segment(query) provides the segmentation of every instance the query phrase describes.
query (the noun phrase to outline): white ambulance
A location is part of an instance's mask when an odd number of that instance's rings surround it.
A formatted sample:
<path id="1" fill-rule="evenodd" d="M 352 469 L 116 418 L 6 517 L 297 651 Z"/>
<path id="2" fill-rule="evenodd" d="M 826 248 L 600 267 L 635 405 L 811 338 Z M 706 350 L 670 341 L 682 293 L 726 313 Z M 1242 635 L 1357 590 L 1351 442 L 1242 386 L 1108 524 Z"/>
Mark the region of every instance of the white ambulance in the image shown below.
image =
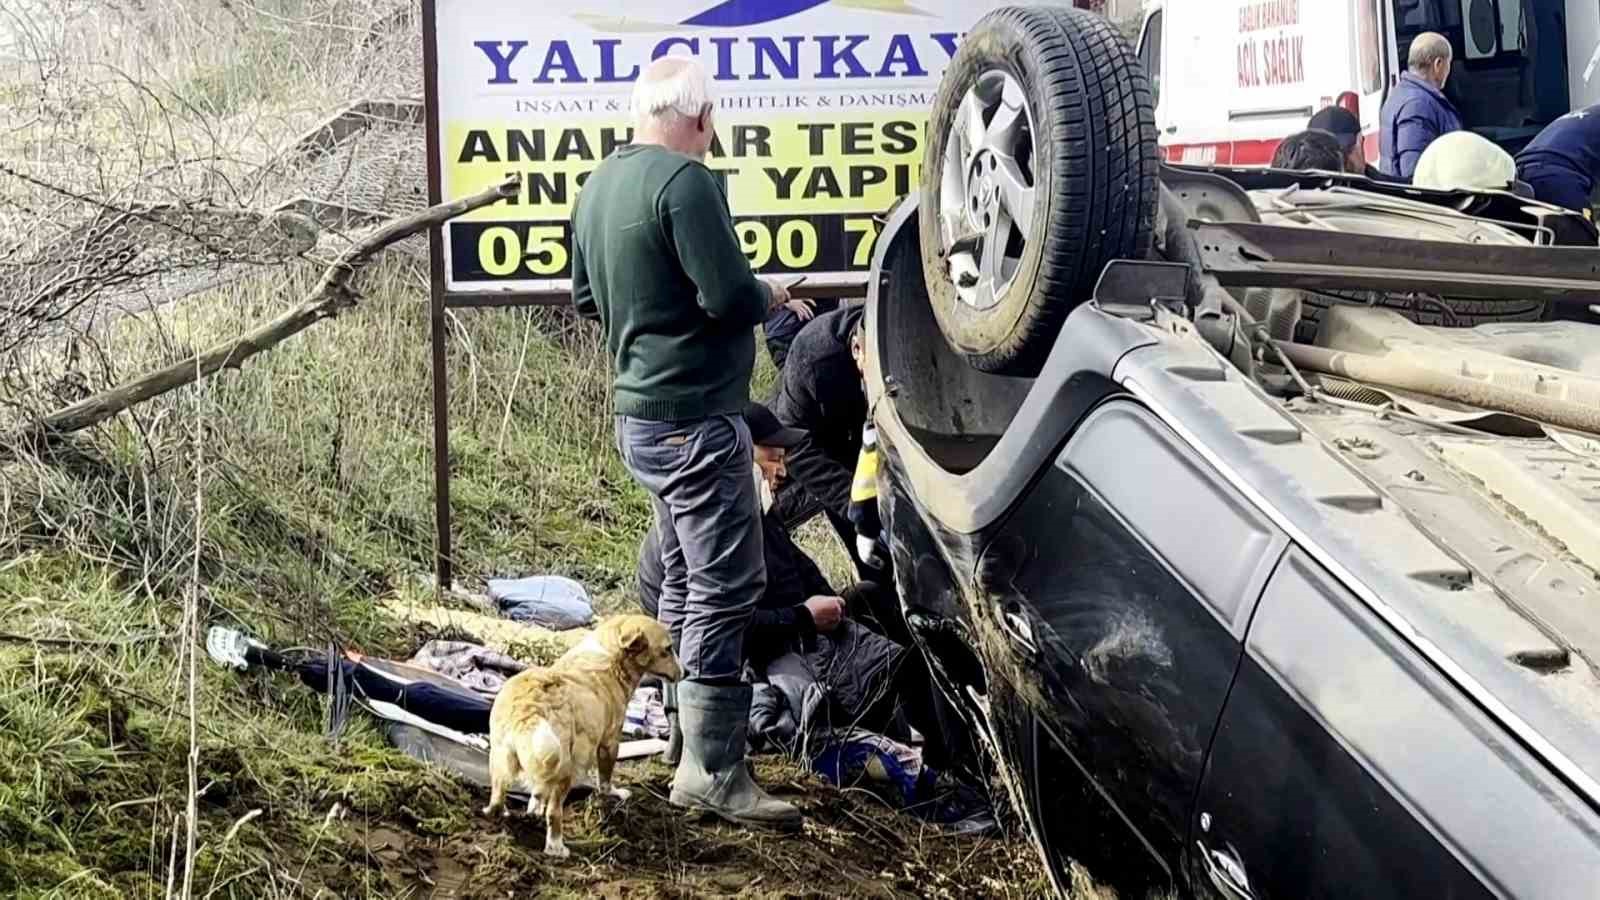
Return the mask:
<path id="1" fill-rule="evenodd" d="M 1315 110 L 1337 103 L 1359 116 L 1367 159 L 1377 163 L 1381 105 L 1402 71 L 1412 38 L 1425 31 L 1441 32 L 1453 43 L 1456 62 L 1445 90 L 1469 127 L 1516 153 L 1547 123 L 1568 111 L 1600 101 L 1600 6 L 1593 0 L 1152 0 L 1148 5 L 1138 50 L 1157 91 L 1156 115 L 1164 157 L 1173 163 L 1266 166 L 1281 138 L 1301 130 Z"/>

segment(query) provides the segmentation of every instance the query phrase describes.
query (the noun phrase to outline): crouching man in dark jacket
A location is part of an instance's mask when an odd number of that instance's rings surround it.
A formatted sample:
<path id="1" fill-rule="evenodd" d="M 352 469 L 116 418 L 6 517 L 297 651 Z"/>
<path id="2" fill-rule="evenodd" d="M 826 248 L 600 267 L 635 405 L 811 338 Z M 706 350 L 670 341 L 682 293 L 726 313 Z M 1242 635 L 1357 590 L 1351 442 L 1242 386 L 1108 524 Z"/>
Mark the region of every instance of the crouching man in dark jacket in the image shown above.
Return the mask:
<path id="1" fill-rule="evenodd" d="M 1568 113 L 1546 127 L 1516 158 L 1519 178 L 1529 184 L 1538 200 L 1592 215 L 1590 203 L 1600 171 L 1600 104 Z"/>

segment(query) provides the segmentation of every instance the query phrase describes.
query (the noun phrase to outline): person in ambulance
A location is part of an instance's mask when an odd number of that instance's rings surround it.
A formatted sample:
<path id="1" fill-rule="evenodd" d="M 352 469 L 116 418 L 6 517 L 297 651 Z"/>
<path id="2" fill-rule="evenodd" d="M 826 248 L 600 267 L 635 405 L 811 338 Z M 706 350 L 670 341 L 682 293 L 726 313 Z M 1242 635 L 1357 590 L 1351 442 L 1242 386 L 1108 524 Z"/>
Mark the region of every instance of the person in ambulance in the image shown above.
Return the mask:
<path id="1" fill-rule="evenodd" d="M 1381 171 L 1409 182 L 1424 150 L 1439 136 L 1462 130 L 1462 120 L 1455 107 L 1443 92 L 1453 65 L 1453 49 L 1444 35 L 1426 31 L 1411 42 L 1408 59 L 1408 71 L 1401 74 L 1397 84 L 1383 104 L 1381 115 L 1380 145 Z"/>

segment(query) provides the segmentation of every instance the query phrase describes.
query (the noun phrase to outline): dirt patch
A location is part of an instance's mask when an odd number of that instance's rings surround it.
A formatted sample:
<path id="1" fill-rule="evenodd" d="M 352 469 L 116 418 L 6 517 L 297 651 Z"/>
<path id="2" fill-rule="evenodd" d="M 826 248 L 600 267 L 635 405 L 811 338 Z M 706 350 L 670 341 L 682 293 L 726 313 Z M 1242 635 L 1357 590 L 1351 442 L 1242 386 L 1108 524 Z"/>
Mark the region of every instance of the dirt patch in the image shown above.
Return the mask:
<path id="1" fill-rule="evenodd" d="M 625 803 L 593 796 L 572 803 L 569 811 L 571 859 L 557 861 L 542 856 L 544 829 L 538 818 L 473 818 L 470 830 L 435 838 L 394 823 L 349 823 L 345 839 L 396 896 L 465 900 L 494 897 L 594 897 L 606 900 L 653 900 L 657 898 L 740 898 L 744 900 L 797 900 L 807 898 L 1037 897 L 1047 890 L 1028 844 L 1013 837 L 957 837 L 890 810 L 864 792 L 839 790 L 804 777 L 786 765 L 762 760 L 759 777 L 777 793 L 801 806 L 807 816 L 802 833 L 786 834 L 746 830 L 688 816 L 664 801 L 670 772 L 658 763 L 636 764 L 619 775 L 635 792 Z"/>

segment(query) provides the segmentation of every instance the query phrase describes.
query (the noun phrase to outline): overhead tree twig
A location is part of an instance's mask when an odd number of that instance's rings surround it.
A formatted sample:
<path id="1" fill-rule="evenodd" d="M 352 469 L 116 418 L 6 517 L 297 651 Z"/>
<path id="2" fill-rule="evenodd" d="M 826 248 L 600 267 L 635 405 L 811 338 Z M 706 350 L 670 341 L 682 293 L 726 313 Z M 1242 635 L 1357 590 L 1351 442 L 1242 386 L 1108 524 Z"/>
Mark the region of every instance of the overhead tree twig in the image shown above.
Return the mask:
<path id="1" fill-rule="evenodd" d="M 385 223 L 345 250 L 326 270 L 314 289 L 300 304 L 267 322 L 210 349 L 167 366 L 146 373 L 39 418 L 0 441 L 0 448 L 37 447 L 41 442 L 97 425 L 133 406 L 209 376 L 225 368 L 240 368 L 245 360 L 272 347 L 323 319 L 331 318 L 354 305 L 358 296 L 349 286 L 353 277 L 381 250 L 411 235 L 516 194 L 521 179 L 513 178 L 497 186 L 459 200 L 433 206 L 419 213 Z"/>

